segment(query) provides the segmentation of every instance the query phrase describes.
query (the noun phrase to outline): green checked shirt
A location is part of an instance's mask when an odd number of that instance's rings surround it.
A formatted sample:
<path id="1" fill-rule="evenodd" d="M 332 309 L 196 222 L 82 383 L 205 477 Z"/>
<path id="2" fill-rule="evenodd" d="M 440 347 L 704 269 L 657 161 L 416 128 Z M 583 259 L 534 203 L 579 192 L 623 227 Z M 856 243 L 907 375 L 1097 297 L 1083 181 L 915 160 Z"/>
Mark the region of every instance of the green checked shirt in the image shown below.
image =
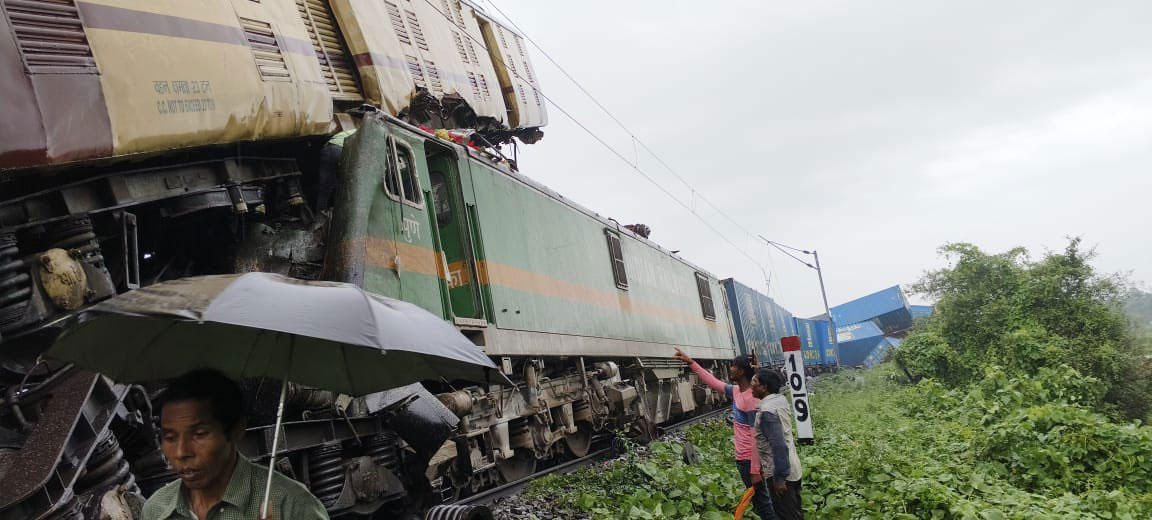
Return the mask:
<path id="1" fill-rule="evenodd" d="M 206 518 L 198 519 L 189 508 L 181 481 L 177 480 L 166 485 L 154 493 L 146 502 L 143 512 L 144 520 L 259 520 L 267 473 L 267 468 L 259 466 L 238 455 L 236 466 L 221 502 L 210 510 Z M 300 483 L 277 472 L 272 482 L 269 520 L 328 520 L 329 516 L 320 501 L 315 497 Z"/>

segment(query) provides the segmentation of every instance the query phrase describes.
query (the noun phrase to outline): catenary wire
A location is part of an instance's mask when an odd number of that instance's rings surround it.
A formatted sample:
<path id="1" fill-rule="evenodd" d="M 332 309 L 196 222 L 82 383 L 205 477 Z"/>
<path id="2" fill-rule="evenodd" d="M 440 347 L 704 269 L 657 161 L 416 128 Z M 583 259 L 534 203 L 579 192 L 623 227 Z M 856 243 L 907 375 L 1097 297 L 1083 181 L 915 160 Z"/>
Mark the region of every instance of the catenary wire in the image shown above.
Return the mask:
<path id="1" fill-rule="evenodd" d="M 714 204 L 674 169 L 658 154 L 653 150 L 594 96 L 561 65 L 502 10 L 491 0 L 484 1 L 501 15 L 510 24 L 571 82 L 603 112 L 623 130 L 633 141 L 634 145 L 639 145 L 662 166 L 693 193 L 694 198 L 697 197 L 719 214 L 750 237 L 755 238 L 754 234 Z"/>
<path id="2" fill-rule="evenodd" d="M 811 251 L 798 248 L 781 243 L 764 238 L 762 235 L 758 235 L 760 239 L 766 242 L 770 243 L 805 254 L 812 254 Z"/>
<path id="3" fill-rule="evenodd" d="M 795 256 L 780 246 L 773 242 L 768 242 L 768 243 L 782 252 L 788 256 L 810 268 L 815 269 L 815 266 Z"/>
<path id="4" fill-rule="evenodd" d="M 704 218 L 689 205 L 676 196 L 642 169 L 636 162 L 630 161 L 622 154 L 560 105 L 544 93 L 531 81 L 521 76 L 519 72 L 507 66 L 502 57 L 492 53 L 485 42 L 477 38 L 468 31 L 466 27 L 459 26 L 449 13 L 445 13 L 430 0 L 425 0 L 429 7 L 443 17 L 451 24 L 461 30 L 466 37 L 480 45 L 496 61 L 506 70 L 527 84 L 537 94 L 558 110 L 570 120 L 601 145 L 689 212 L 725 242 L 762 269 L 763 265 L 745 250 L 737 245 L 723 233 Z M 706 203 L 716 209 L 708 200 L 701 196 Z M 734 222 L 742 230 L 747 233 L 746 229 Z M 652 153 L 646 146 L 640 143 L 645 149 Z M 653 154 L 660 163 L 665 163 Z M 693 187 L 692 192 L 697 192 Z"/>

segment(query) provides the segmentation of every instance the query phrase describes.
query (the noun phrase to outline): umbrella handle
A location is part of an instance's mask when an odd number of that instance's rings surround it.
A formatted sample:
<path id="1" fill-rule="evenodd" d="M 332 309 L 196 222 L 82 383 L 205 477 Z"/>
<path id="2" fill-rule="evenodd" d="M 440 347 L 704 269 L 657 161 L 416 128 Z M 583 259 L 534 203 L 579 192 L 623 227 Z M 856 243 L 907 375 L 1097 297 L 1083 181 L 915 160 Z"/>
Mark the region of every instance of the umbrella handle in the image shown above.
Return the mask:
<path id="1" fill-rule="evenodd" d="M 268 520 L 268 510 L 270 498 L 270 490 L 273 476 L 276 454 L 278 447 L 288 383 L 287 376 L 282 380 L 282 386 L 279 401 L 274 431 L 273 442 L 269 460 L 268 473 L 260 515 L 261 520 Z"/>

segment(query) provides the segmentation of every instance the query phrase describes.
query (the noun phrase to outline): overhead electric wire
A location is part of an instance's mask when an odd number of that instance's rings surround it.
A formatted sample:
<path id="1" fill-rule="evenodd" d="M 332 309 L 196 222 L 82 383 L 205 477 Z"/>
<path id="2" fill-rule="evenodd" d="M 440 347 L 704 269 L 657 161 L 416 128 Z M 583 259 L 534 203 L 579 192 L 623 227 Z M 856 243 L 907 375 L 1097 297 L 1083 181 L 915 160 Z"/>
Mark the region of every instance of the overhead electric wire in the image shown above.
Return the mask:
<path id="1" fill-rule="evenodd" d="M 798 248 L 781 243 L 767 239 L 761 235 L 758 235 L 759 238 L 767 243 L 773 244 L 805 254 L 812 254 L 812 252 L 810 251 Z"/>
<path id="2" fill-rule="evenodd" d="M 501 57 L 492 53 L 484 41 L 475 37 L 468 31 L 466 27 L 457 24 L 455 19 L 451 15 L 440 10 L 440 8 L 433 4 L 431 0 L 424 1 L 436 12 L 449 21 L 449 23 L 458 28 L 471 40 L 481 45 L 484 50 L 506 70 L 516 77 L 525 82 L 537 94 L 558 110 L 570 120 L 601 145 L 622 161 L 630 166 L 643 177 L 693 215 L 712 231 L 729 245 L 735 249 L 763 270 L 763 265 L 745 250 L 737 245 L 719 230 L 705 219 L 690 206 L 677 197 L 660 183 L 640 168 L 637 162 L 630 161 L 621 153 L 609 144 L 602 138 L 581 122 L 556 102 L 534 85 L 532 81 L 520 75 L 520 73 L 508 66 Z M 667 168 L 668 166 L 645 145 L 633 136 L 634 139 Z M 525 38 L 531 42 L 540 50 L 539 46 L 525 35 Z M 712 207 L 711 203 L 701 196 L 701 198 Z M 748 231 L 738 224 L 737 224 L 746 234 Z M 688 185 L 695 196 L 696 190 Z M 597 102 L 601 109 L 608 111 L 604 107 Z M 495 5 L 488 2 L 494 9 Z M 509 21 L 515 28 L 515 24 Z M 569 77 L 575 84 L 575 80 Z M 681 181 L 687 184 L 681 177 Z M 585 91 L 586 95 L 592 96 Z M 725 215 L 725 218 L 731 219 Z"/>
<path id="3" fill-rule="evenodd" d="M 783 248 L 775 242 L 768 241 L 767 243 L 772 246 L 776 248 L 788 256 L 812 269 L 817 269 L 813 265 L 795 256 Z"/>
<path id="4" fill-rule="evenodd" d="M 756 238 L 755 234 L 750 231 L 710 201 L 707 197 L 700 195 L 698 190 L 674 169 L 659 155 L 640 139 L 636 137 L 635 133 L 610 111 L 546 51 L 491 0 L 484 0 L 506 20 L 570 81 L 602 111 L 622 129 L 626 132 L 633 141 L 646 151 L 661 165 L 692 192 L 694 198 L 698 197 L 716 212 L 737 227 L 751 238 Z"/>

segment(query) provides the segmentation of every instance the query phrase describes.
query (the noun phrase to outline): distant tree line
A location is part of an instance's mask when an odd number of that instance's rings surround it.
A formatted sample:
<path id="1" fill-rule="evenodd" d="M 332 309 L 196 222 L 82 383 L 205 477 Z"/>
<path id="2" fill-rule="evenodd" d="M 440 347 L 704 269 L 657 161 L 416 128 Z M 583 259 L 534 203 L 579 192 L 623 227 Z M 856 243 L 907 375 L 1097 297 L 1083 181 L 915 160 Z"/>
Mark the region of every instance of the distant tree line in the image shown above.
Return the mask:
<path id="1" fill-rule="evenodd" d="M 1144 328 L 1152 327 L 1152 293 L 1147 292 L 1137 289 L 1131 289 L 1124 304 L 1124 310 L 1133 322 Z"/>

